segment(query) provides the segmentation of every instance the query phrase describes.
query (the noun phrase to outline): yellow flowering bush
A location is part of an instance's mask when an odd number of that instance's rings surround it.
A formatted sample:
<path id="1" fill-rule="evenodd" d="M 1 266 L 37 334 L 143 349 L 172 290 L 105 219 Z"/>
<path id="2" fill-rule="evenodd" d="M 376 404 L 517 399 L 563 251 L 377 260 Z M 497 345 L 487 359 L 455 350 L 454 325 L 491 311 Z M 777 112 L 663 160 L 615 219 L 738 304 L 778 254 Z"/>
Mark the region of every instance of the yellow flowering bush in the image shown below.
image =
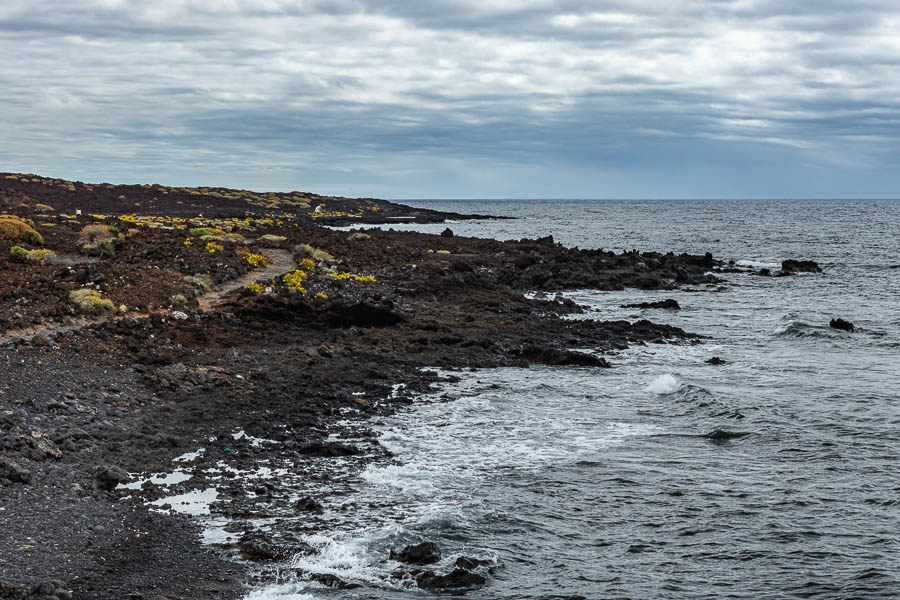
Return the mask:
<path id="1" fill-rule="evenodd" d="M 242 259 L 246 261 L 250 265 L 255 268 L 263 268 L 267 266 L 267 260 L 265 256 L 257 254 L 247 253 L 242 256 Z"/>
<path id="2" fill-rule="evenodd" d="M 303 286 L 303 282 L 307 277 L 307 275 L 303 270 L 293 269 L 283 276 L 282 281 L 292 292 L 298 292 L 306 295 L 307 291 Z"/>
<path id="3" fill-rule="evenodd" d="M 212 242 L 208 242 L 206 245 L 206 250 L 211 253 L 215 253 L 215 252 L 224 250 L 224 247 L 222 245 Z"/>
<path id="4" fill-rule="evenodd" d="M 251 291 L 257 293 L 263 293 L 264 289 L 260 284 L 256 283 L 250 283 L 246 285 L 246 288 Z"/>

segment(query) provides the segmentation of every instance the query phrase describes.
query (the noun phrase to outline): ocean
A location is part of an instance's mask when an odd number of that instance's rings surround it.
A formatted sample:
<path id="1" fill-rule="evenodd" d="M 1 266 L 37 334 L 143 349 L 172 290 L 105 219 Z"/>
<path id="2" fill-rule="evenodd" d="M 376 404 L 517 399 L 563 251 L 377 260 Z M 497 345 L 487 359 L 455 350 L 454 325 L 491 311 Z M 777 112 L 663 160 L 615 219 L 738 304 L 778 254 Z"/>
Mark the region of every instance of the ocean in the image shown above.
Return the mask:
<path id="1" fill-rule="evenodd" d="M 459 555 L 487 560 L 485 586 L 468 592 L 465 597 L 490 600 L 605 598 L 883 598 L 900 596 L 900 245 L 900 202 L 857 200 L 415 201 L 405 203 L 441 210 L 514 216 L 518 219 L 393 227 L 438 233 L 448 226 L 458 235 L 512 239 L 547 236 L 572 247 L 705 253 L 744 266 L 777 270 L 784 258 L 816 260 L 825 272 L 778 278 L 743 272 L 723 275 L 727 282 L 716 291 L 574 291 L 564 294 L 588 309 L 576 318 L 652 320 L 706 336 L 701 343 L 637 346 L 607 357 L 613 369 L 549 368 L 483 370 L 453 373 L 461 378 L 373 425 L 393 456 L 346 475 L 354 492 L 325 502 L 328 529 L 306 538 L 320 554 L 296 557 L 293 566 L 309 573 L 334 574 L 361 587 L 341 590 L 289 579 L 251 591 L 248 599 L 423 599 L 439 597 L 391 577 L 396 564 L 386 560 L 388 549 L 426 540 L 437 542 L 445 556 L 435 570 L 448 571 Z M 681 311 L 620 308 L 625 303 L 676 298 Z M 828 322 L 838 316 L 856 324 L 854 333 L 831 329 Z M 723 441 L 704 436 L 717 430 L 747 434 Z M 328 502 L 368 507 L 365 511 L 340 511 Z M 715 355 L 726 362 L 716 367 L 706 362 Z"/>

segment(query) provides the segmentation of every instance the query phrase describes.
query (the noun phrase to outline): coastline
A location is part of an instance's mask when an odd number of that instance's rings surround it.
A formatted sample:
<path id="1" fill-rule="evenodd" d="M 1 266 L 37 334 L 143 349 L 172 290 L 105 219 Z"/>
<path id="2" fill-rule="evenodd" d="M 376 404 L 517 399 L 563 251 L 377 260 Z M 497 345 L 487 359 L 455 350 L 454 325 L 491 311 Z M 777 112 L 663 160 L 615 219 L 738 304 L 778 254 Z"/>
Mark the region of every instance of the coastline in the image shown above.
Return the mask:
<path id="1" fill-rule="evenodd" d="M 241 473 L 253 473 L 265 460 L 296 466 L 310 458 L 349 457 L 362 463 L 385 453 L 367 430 L 352 432 L 367 444 L 331 442 L 341 435 L 338 423 L 348 412 L 363 418 L 388 414 L 437 381 L 422 366 L 448 370 L 537 365 L 609 368 L 602 352 L 645 343 L 694 343 L 698 338 L 681 330 L 648 322 L 565 320 L 580 307 L 552 294 L 567 289 L 674 289 L 678 286 L 718 285 L 709 271 L 723 267 L 708 256 L 567 249 L 548 238 L 511 242 L 375 230 L 344 232 L 319 227 L 320 217 L 283 222 L 262 212 L 233 244 L 188 235 L 203 223 L 184 221 L 184 229 L 117 220 L 110 199 L 96 199 L 92 209 L 105 218 L 42 216 L 34 196 L 31 202 L 7 202 L 5 211 L 31 219 L 63 262 L 23 264 L 3 255 L 4 282 L 0 365 L 5 375 L 0 400 L 2 450 L 0 598 L 78 597 L 89 598 L 238 598 L 247 582 L 266 578 L 266 568 L 303 549 L 295 531 L 256 531 L 249 518 L 276 518 L 303 512 L 279 478 L 214 477 L 208 472 L 222 462 Z M 200 454 L 177 465 L 192 476 L 178 484 L 178 493 L 218 489 L 212 512 L 231 521 L 230 538 L 214 548 L 201 544 L 197 522 L 171 511 L 150 510 L 146 503 L 170 497 L 174 486 L 149 480 L 137 489 L 119 488 L 139 474 L 172 472 L 175 457 Z M 298 270 L 305 258 L 313 263 L 302 278 L 303 294 L 283 282 L 283 272 L 260 282 L 260 292 L 240 286 L 199 310 L 209 292 L 183 279 L 206 271 L 214 288 L 255 275 L 243 251 L 262 256 L 288 255 Z M 70 290 L 86 284 L 130 310 L 83 325 L 67 298 Z M 76 245 L 86 225 L 111 222 L 137 231 L 116 242 L 115 256 L 79 256 Z M 301 475 L 314 490 L 329 474 L 306 471 Z M 171 216 L 178 204 L 154 207 L 158 217 Z M 215 219 L 248 219 L 223 208 Z M 211 242 L 224 248 L 213 252 L 201 250 Z M 303 243 L 329 256 L 310 254 Z"/>

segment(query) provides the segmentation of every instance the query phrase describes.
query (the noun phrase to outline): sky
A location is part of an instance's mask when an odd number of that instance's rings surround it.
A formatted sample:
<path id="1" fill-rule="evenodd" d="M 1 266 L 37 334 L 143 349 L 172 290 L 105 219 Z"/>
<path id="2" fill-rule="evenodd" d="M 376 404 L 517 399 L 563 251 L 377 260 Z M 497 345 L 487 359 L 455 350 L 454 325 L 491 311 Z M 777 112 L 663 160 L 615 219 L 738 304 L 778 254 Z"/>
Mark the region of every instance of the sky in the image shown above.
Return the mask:
<path id="1" fill-rule="evenodd" d="M 0 169 L 91 182 L 203 185 L 386 198 L 770 198 L 900 197 L 900 3 L 895 0 L 621 0 L 608 2 L 575 0 L 153 0 L 2 0 L 0 10 Z"/>

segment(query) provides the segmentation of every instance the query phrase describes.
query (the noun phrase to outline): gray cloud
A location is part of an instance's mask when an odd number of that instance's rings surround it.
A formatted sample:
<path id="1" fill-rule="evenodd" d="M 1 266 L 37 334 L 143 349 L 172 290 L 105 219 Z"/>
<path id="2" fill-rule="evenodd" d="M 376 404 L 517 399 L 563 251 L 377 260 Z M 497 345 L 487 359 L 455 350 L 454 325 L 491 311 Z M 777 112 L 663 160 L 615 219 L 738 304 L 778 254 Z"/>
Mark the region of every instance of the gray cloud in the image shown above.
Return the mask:
<path id="1" fill-rule="evenodd" d="M 322 1 L 258 0 L 132 2 L 128 0 L 7 0 L 0 8 L 0 124 L 4 133 L 0 167 L 88 180 L 153 181 L 399 197 L 572 196 L 785 196 L 881 195 L 898 183 L 895 165 L 900 137 L 900 43 L 894 33 L 900 25 L 900 7 L 872 0 L 848 5 L 837 1 L 697 0 L 666 4 L 644 0 L 590 2 L 571 0 L 457 0 L 442 2 L 363 0 Z"/>

